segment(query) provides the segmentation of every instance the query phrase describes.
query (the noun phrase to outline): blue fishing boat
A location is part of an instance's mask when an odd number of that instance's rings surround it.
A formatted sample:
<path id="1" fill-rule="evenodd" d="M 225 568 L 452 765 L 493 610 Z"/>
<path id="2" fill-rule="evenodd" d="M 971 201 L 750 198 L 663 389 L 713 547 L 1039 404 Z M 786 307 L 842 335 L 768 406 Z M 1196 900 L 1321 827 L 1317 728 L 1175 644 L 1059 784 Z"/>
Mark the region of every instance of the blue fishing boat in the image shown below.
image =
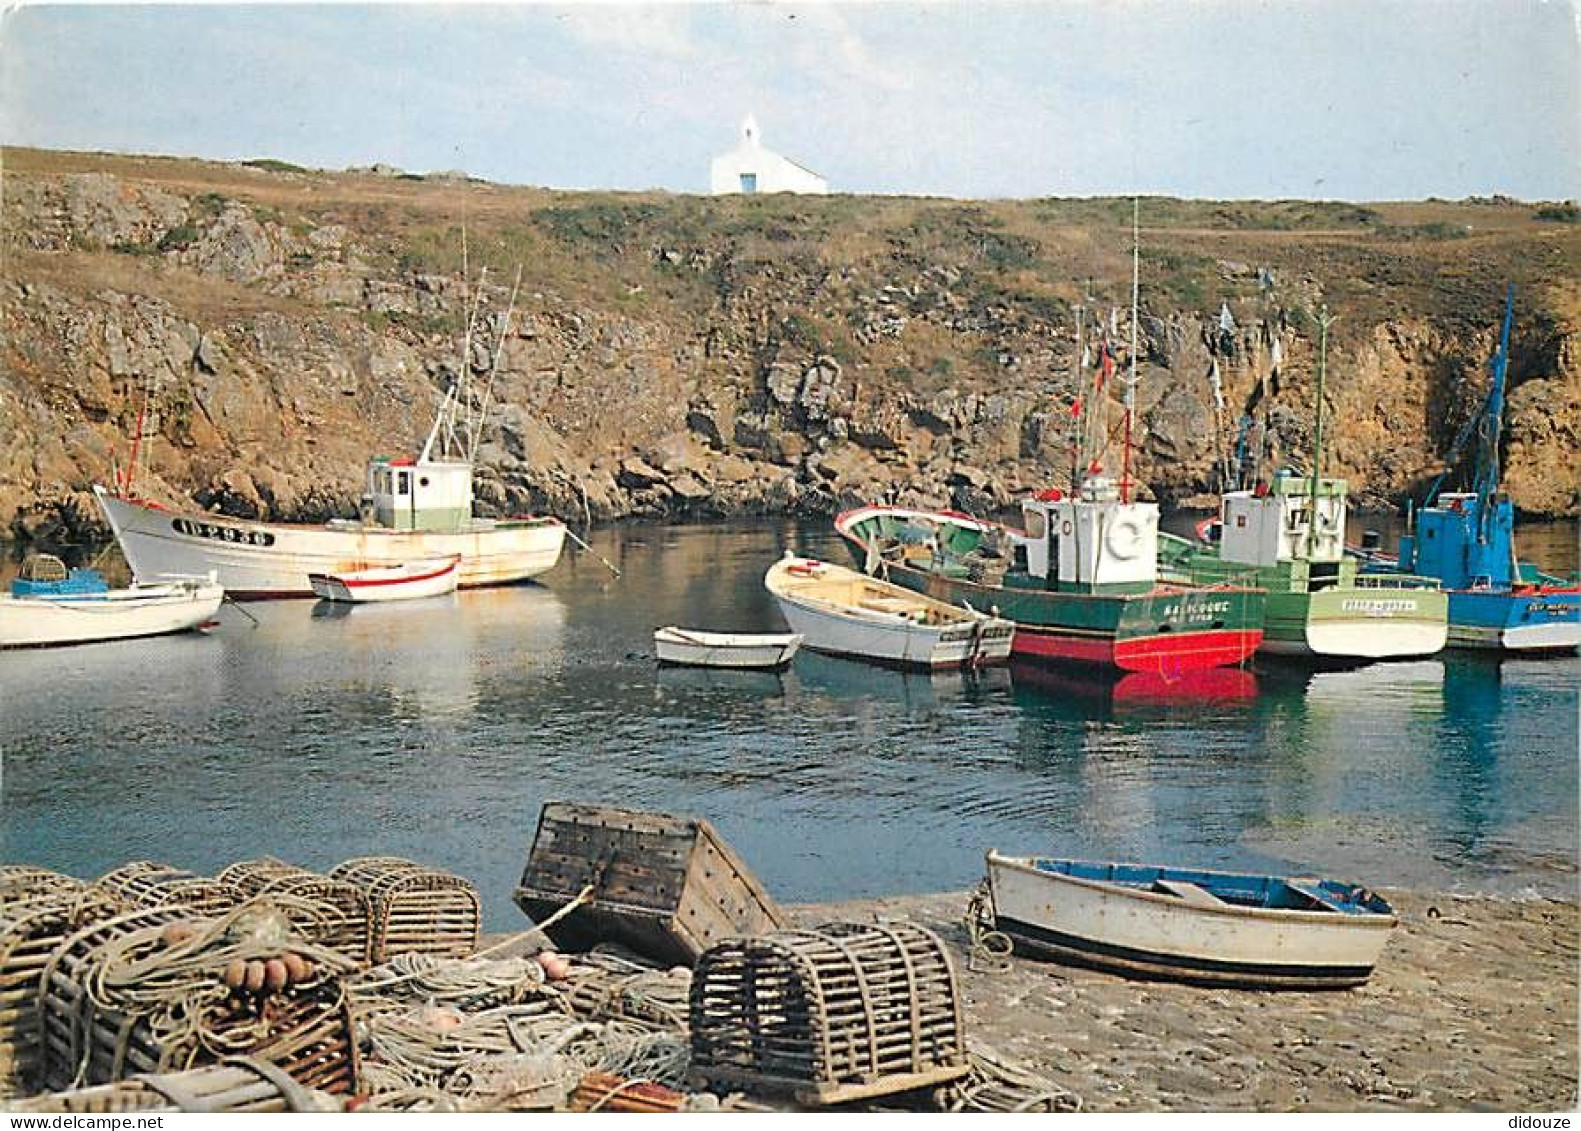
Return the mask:
<path id="1" fill-rule="evenodd" d="M 1492 386 L 1482 409 L 1467 423 L 1450 454 L 1449 469 L 1435 481 L 1410 533 L 1401 538 L 1396 561 L 1374 561 L 1371 570 L 1408 573 L 1437 578 L 1449 597 L 1449 646 L 1524 654 L 1574 652 L 1581 644 L 1581 585 L 1544 574 L 1517 558 L 1514 540 L 1514 506 L 1500 490 L 1500 441 L 1514 291 L 1510 286 L 1498 347 L 1491 362 Z M 1469 491 L 1439 494 L 1438 489 L 1457 464 L 1468 439 L 1475 436 L 1476 463 Z"/>

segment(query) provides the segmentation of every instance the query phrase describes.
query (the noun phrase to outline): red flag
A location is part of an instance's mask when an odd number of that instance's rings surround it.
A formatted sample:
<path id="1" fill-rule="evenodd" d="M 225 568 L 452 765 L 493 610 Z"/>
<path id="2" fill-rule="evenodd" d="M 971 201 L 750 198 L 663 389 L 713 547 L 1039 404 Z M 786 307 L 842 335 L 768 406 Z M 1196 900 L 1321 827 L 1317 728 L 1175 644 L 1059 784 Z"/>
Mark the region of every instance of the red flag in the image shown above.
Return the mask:
<path id="1" fill-rule="evenodd" d="M 1073 402 L 1070 410 L 1070 414 L 1074 419 L 1080 416 L 1082 407 L 1080 398 L 1076 398 Z"/>

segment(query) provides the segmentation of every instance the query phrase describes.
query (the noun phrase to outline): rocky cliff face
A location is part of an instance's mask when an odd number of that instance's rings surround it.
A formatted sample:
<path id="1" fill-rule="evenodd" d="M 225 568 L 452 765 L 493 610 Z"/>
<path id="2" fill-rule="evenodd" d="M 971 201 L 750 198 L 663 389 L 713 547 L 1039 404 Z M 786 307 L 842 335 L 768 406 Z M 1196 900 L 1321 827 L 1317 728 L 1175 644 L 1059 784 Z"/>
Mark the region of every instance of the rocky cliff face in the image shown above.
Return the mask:
<path id="1" fill-rule="evenodd" d="M 1130 328 L 1128 206 L 1107 201 L 992 203 L 846 198 L 692 198 L 563 194 L 455 181 L 7 150 L 4 171 L 3 373 L 0 377 L 0 530 L 24 539 L 99 529 L 89 490 L 136 462 L 137 493 L 247 515 L 300 520 L 354 511 L 369 455 L 415 451 L 462 364 L 491 398 L 477 478 L 480 506 L 497 514 L 550 510 L 567 518 L 826 510 L 878 498 L 986 510 L 1068 477 L 1075 427 L 1098 433 L 1097 461 L 1117 472 Z M 1249 469 L 1304 466 L 1312 439 L 1317 310 L 1340 315 L 1329 337 L 1326 470 L 1348 476 L 1362 503 L 1391 503 L 1437 474 L 1455 434 L 1483 394 L 1505 280 L 1519 287 L 1506 448 L 1507 484 L 1522 510 L 1547 516 L 1577 513 L 1581 377 L 1581 241 L 1574 225 L 1544 221 L 1515 201 L 1379 206 L 1144 203 L 1134 474 L 1164 501 L 1207 501 L 1241 452 Z M 1099 393 L 1077 355 L 1077 331 L 1092 362 L 1106 338 L 1119 367 Z M 504 318 L 519 264 L 514 313 Z"/>

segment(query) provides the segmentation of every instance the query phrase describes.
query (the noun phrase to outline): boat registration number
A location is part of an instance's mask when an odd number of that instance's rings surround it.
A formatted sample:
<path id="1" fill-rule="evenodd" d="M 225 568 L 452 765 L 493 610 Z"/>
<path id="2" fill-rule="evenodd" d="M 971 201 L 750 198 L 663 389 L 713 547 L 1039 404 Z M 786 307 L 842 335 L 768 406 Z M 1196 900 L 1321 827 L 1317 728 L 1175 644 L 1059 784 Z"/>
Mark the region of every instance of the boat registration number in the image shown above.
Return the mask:
<path id="1" fill-rule="evenodd" d="M 1417 611 L 1417 602 L 1410 599 L 1353 599 L 1344 599 L 1340 605 L 1343 612 L 1360 614 L 1376 617 L 1390 617 L 1397 613 L 1411 614 Z"/>
<path id="2" fill-rule="evenodd" d="M 273 535 L 263 531 L 252 531 L 206 522 L 197 522 L 183 517 L 172 520 L 172 527 L 177 533 L 191 537 L 198 537 L 238 544 L 245 544 L 259 546 L 271 546 L 275 540 Z"/>

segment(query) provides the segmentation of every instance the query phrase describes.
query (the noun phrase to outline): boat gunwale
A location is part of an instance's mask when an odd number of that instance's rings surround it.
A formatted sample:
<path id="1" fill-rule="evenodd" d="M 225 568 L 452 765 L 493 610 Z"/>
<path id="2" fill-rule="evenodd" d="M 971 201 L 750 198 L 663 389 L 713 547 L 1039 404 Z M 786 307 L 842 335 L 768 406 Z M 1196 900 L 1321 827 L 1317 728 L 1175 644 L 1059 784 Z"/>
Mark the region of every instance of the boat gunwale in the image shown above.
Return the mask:
<path id="1" fill-rule="evenodd" d="M 998 592 L 1095 600 L 1124 604 L 1145 600 L 1202 594 L 1265 594 L 1270 591 L 1263 587 L 1218 583 L 1197 585 L 1189 582 L 1156 580 L 1147 591 L 1132 593 L 1089 591 L 1071 591 L 984 585 L 966 578 L 954 578 L 906 563 L 881 559 L 888 568 L 905 570 L 925 576 L 940 576 L 954 585 L 968 586 L 982 593 Z M 967 526 L 1001 530 L 1023 540 L 1029 537 L 1018 528 L 949 511 L 932 511 L 888 505 L 871 504 L 841 512 L 833 519 L 836 532 L 849 543 L 866 552 L 869 544 L 851 528 L 856 520 L 849 517 L 866 511 L 876 515 L 883 513 L 924 517 L 940 516 Z"/>
<path id="2" fill-rule="evenodd" d="M 483 533 L 493 529 L 536 526 L 565 526 L 563 520 L 553 515 L 520 515 L 499 519 L 482 519 L 472 516 L 466 521 L 478 524 L 474 527 L 464 525 L 453 530 L 418 528 L 403 530 L 367 523 L 355 518 L 333 518 L 317 523 L 260 520 L 194 509 L 178 508 L 139 496 L 119 495 L 98 484 L 94 484 L 93 491 L 102 497 L 145 511 L 150 511 L 176 518 L 186 518 L 205 521 L 222 521 L 247 525 L 265 530 L 286 530 L 297 532 L 353 533 L 374 535 L 451 534 L 469 535 Z"/>
<path id="3" fill-rule="evenodd" d="M 817 611 L 872 623 L 876 626 L 893 628 L 904 627 L 936 631 L 987 624 L 998 621 L 1013 625 L 1007 618 L 950 603 L 844 566 L 813 559 L 798 558 L 776 562 L 765 576 L 765 587 L 773 597 Z M 874 583 L 899 591 L 900 598 L 915 603 L 920 611 L 930 610 L 951 618 L 948 622 L 937 624 L 918 623 L 904 613 L 846 605 L 834 600 L 796 592 L 783 582 L 793 565 L 811 565 L 836 571 L 836 580 L 839 574 L 847 574 L 857 583 Z"/>
<path id="4" fill-rule="evenodd" d="M 375 567 L 365 570 L 347 571 L 343 573 L 308 573 L 309 581 L 320 580 L 341 585 L 348 589 L 367 588 L 404 584 L 412 584 L 437 579 L 458 569 L 463 555 L 451 554 L 442 558 L 420 559 L 411 563 L 388 567 Z M 366 577 L 370 573 L 388 573 L 406 569 L 410 566 L 419 566 L 427 562 L 443 562 L 439 567 L 424 573 L 384 577 Z"/>
<path id="5" fill-rule="evenodd" d="M 1218 906 L 1187 903 L 1177 897 L 1128 887 L 1117 882 L 1092 880 L 1037 868 L 1026 862 L 1054 857 L 1006 856 L 991 848 L 984 858 L 990 869 L 996 864 L 1043 878 L 1060 881 L 1098 893 L 1136 899 L 1178 912 L 1264 921 L 1310 924 L 1319 923 L 1342 923 L 1352 928 L 1365 925 L 1366 929 L 1391 930 L 1398 925 L 1398 912 L 1384 901 L 1389 911 L 1380 912 L 1362 908 L 1354 913 L 1338 910 L 1245 907 L 1228 903 Z M 1251 878 L 1255 873 L 1238 873 L 1201 869 L 1201 874 Z M 1108 865 L 1101 862 L 1072 860 L 1067 863 L 1146 868 L 1154 865 L 1122 864 Z"/>

